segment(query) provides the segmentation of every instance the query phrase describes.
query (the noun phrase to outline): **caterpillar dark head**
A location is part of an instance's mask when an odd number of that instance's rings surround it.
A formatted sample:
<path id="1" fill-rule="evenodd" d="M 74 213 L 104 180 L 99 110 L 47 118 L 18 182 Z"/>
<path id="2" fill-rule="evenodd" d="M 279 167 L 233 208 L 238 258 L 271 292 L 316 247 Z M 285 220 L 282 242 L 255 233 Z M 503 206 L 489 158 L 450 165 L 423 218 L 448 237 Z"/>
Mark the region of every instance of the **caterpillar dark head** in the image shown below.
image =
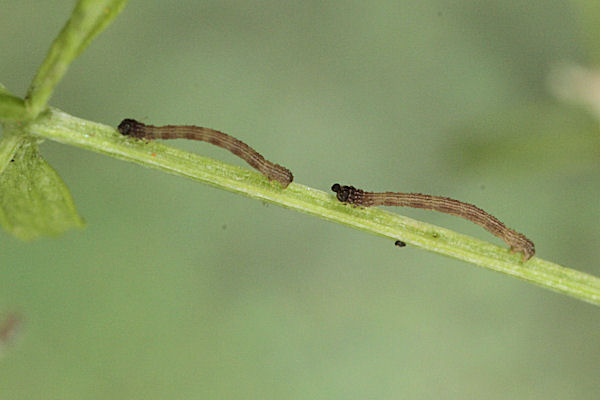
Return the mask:
<path id="1" fill-rule="evenodd" d="M 121 121 L 118 127 L 118 130 L 123 136 L 141 137 L 143 136 L 142 130 L 143 124 L 133 119 L 125 119 Z"/>
<path id="2" fill-rule="evenodd" d="M 345 203 L 348 202 L 348 199 L 353 188 L 350 186 L 341 186 L 340 184 L 336 183 L 331 188 L 331 190 L 335 192 L 338 200 Z"/>
<path id="3" fill-rule="evenodd" d="M 336 192 L 336 196 L 339 201 L 345 203 L 351 204 L 356 206 L 360 205 L 364 205 L 364 191 L 356 188 L 352 186 L 341 185 L 336 183 L 331 187 L 332 191 Z"/>

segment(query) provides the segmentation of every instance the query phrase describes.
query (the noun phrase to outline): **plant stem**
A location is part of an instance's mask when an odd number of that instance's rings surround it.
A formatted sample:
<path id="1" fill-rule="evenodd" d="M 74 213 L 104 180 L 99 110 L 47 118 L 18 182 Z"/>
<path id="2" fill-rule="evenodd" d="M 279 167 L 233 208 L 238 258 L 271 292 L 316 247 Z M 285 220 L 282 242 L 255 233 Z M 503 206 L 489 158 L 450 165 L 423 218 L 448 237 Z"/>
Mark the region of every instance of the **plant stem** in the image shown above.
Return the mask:
<path id="1" fill-rule="evenodd" d="M 94 37 L 99 33 L 116 17 L 126 4 L 127 0 L 79 0 L 69 19 L 51 46 L 47 55 L 32 82 L 25 101 L 29 114 L 34 118 L 45 106 L 55 87 L 66 72 L 70 64 L 89 44 Z"/>
<path id="2" fill-rule="evenodd" d="M 4 122 L 13 121 L 18 121 L 26 119 L 28 116 L 24 100 L 12 95 L 1 88 L 0 89 L 0 121 Z"/>
<path id="3" fill-rule="evenodd" d="M 36 120 L 23 127 L 30 133 L 62 143 L 79 147 L 200 181 L 224 189 L 346 225 L 390 239 L 390 246 L 398 239 L 417 247 L 465 261 L 530 282 L 542 287 L 574 297 L 593 304 L 600 305 L 600 278 L 560 266 L 536 257 L 524 262 L 519 254 L 510 253 L 508 249 L 433 225 L 417 221 L 376 208 L 355 208 L 338 202 L 333 195 L 293 182 L 284 191 L 278 183 L 270 182 L 259 173 L 172 148 L 156 142 L 147 143 L 120 135 L 115 128 L 77 118 L 55 109 L 49 109 Z"/>

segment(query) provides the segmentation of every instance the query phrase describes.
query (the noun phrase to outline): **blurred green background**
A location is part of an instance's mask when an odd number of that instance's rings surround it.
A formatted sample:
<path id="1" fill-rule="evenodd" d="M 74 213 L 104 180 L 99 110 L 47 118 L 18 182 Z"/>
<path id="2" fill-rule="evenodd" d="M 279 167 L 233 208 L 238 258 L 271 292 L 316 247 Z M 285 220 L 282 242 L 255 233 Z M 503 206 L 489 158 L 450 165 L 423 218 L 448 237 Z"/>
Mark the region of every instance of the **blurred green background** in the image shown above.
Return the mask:
<path id="1" fill-rule="evenodd" d="M 68 185 L 88 228 L 26 244 L 0 232 L 0 315 L 18 311 L 24 320 L 19 337 L 0 357 L 0 399 L 118 399 L 269 398 L 278 399 L 499 398 L 597 398 L 600 387 L 600 310 L 596 307 L 469 264 L 409 247 L 398 249 L 388 240 L 170 175 L 47 141 L 41 150 Z M 374 190 L 412 191 L 449 196 L 476 204 L 536 241 L 537 256 L 599 276 L 600 154 L 598 119 L 587 107 L 556 99 L 547 81 L 555 66 L 573 63 L 594 69 L 600 60 L 600 7 L 584 1 L 373 1 L 369 2 L 169 1 L 130 2 L 120 17 L 73 63 L 50 103 L 76 116 L 116 126 L 124 116 L 155 124 L 196 124 L 223 130 L 256 147 L 263 155 L 292 169 L 297 182 L 327 191 L 334 181 Z M 74 1 L 4 1 L 0 18 L 0 81 L 15 94 L 24 95 L 50 44 L 70 14 Z M 401 208 L 399 213 L 502 244 L 480 228 L 458 218 Z M 206 144 L 176 141 L 172 145 L 239 165 L 246 165 L 227 152 Z"/>

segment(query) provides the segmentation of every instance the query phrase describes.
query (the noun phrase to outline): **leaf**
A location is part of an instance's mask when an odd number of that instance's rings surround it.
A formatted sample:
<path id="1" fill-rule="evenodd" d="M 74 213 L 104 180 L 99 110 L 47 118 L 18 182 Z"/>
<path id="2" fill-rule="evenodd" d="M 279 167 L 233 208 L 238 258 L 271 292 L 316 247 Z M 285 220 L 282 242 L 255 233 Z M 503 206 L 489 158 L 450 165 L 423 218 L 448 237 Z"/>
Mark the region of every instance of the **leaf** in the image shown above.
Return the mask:
<path id="1" fill-rule="evenodd" d="M 0 176 L 0 223 L 9 232 L 18 238 L 24 240 L 30 240 L 43 236 L 55 236 L 69 229 L 83 227 L 84 222 L 77 212 L 69 192 L 63 181 L 58 175 L 43 159 L 39 153 L 35 139 L 25 139 L 22 145 L 16 152 Z"/>

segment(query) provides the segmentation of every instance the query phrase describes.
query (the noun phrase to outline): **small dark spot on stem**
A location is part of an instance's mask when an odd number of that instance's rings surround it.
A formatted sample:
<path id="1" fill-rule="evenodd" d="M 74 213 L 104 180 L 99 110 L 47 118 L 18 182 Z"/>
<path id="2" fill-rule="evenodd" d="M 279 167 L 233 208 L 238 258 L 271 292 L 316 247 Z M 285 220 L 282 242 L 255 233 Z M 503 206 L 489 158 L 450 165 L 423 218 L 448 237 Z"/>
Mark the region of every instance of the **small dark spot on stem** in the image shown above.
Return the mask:
<path id="1" fill-rule="evenodd" d="M 405 247 L 406 245 L 406 243 L 402 241 L 398 240 L 395 242 L 395 246 L 400 247 Z"/>

